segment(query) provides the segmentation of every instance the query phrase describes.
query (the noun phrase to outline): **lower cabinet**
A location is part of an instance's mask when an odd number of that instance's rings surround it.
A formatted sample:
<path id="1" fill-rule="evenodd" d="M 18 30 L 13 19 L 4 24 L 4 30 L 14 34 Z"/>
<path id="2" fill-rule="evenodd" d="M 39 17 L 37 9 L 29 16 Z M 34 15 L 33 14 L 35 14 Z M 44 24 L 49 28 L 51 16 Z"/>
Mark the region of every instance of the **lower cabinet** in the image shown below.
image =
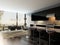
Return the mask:
<path id="1" fill-rule="evenodd" d="M 49 45 L 49 34 L 44 30 L 37 31 L 37 29 L 33 28 L 35 29 L 30 29 L 31 33 L 30 37 L 30 41 L 31 39 L 33 43 L 35 45 Z M 55 45 L 60 44 L 60 33 L 54 32 L 51 34 L 50 35 L 50 45 Z"/>

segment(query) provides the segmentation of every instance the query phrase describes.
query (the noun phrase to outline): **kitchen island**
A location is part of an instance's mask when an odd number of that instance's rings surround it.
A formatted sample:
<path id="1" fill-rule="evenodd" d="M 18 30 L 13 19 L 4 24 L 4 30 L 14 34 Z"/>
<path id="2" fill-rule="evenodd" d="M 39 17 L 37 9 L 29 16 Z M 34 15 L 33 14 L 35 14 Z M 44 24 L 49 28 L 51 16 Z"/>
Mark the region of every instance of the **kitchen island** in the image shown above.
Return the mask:
<path id="1" fill-rule="evenodd" d="M 48 45 L 49 39 L 49 35 L 46 31 L 46 27 L 41 27 L 35 26 L 37 27 L 31 27 L 30 30 L 31 32 L 30 39 L 33 41 L 31 42 L 35 42 L 37 44 L 44 45 Z M 52 32 L 54 32 L 50 34 L 50 37 L 51 45 L 56 45 L 60 43 L 60 29 L 55 28 Z"/>

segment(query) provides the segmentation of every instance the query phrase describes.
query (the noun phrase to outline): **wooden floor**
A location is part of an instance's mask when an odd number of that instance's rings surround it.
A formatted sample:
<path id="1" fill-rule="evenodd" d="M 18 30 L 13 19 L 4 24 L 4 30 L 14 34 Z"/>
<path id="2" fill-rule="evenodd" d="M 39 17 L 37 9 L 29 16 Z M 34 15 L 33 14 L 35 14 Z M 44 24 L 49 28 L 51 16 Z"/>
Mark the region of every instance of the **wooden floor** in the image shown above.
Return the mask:
<path id="1" fill-rule="evenodd" d="M 19 44 L 16 45 L 34 45 L 29 41 L 30 40 L 24 37 L 20 39 L 15 40 L 17 41 L 15 42 Z M 19 42 L 18 43 L 18 41 L 19 41 Z"/>
<path id="2" fill-rule="evenodd" d="M 25 35 L 24 37 L 17 37 L 13 38 L 5 39 L 2 41 L 1 41 L 0 45 L 43 45 L 47 45 L 46 41 L 40 39 L 40 43 L 37 44 L 36 42 L 31 40 L 28 38 L 27 39 Z M 44 43 L 41 43 L 42 42 Z M 4 43 L 5 44 L 3 44 L 3 43 Z"/>
<path id="3" fill-rule="evenodd" d="M 32 45 L 34 44 L 30 42 L 29 39 L 28 39 L 24 37 L 20 38 L 15 38 L 6 40 L 5 45 Z M 7 42 L 7 43 L 6 44 L 6 42 Z"/>

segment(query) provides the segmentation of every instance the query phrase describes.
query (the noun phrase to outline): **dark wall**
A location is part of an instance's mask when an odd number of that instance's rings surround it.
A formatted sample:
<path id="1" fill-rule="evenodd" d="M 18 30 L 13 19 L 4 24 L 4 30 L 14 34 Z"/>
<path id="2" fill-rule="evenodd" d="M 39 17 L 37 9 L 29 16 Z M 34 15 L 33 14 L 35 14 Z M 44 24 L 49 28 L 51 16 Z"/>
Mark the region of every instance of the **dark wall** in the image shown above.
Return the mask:
<path id="1" fill-rule="evenodd" d="M 46 20 L 48 19 L 44 18 L 44 19 L 40 17 L 47 17 L 46 16 L 46 15 L 54 13 L 56 17 L 57 20 L 60 20 L 60 6 L 56 7 L 49 9 L 41 11 L 40 11 L 33 13 L 32 12 L 32 16 L 34 16 L 39 17 L 37 18 L 32 17 L 33 22 L 34 21 L 37 20 L 39 20 L 38 18 L 40 18 L 40 20 Z M 35 20 L 34 20 L 34 19 L 35 19 Z"/>

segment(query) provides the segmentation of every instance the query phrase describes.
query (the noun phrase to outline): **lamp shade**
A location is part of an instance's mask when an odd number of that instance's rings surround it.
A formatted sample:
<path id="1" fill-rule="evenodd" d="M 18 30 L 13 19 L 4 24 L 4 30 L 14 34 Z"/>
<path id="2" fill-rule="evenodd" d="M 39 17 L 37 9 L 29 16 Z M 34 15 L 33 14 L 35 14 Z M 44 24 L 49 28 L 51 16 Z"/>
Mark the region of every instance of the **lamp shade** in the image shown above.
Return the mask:
<path id="1" fill-rule="evenodd" d="M 49 22 L 51 23 L 55 23 L 56 19 L 55 16 L 52 16 L 48 18 Z"/>

